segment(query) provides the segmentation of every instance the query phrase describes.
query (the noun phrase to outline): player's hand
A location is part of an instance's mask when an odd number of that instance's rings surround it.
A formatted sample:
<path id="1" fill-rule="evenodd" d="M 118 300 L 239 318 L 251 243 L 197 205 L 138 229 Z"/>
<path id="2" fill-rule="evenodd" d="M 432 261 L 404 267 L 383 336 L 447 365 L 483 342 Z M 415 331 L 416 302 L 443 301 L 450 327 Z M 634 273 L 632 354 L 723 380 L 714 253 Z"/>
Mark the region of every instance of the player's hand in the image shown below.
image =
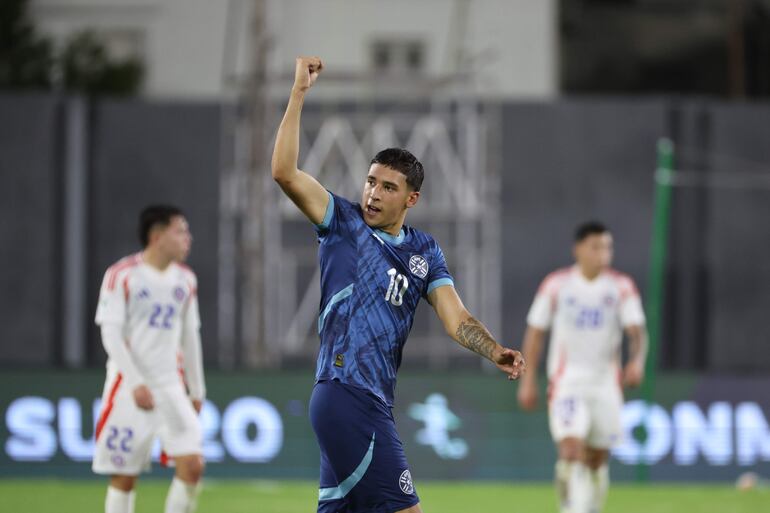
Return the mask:
<path id="1" fill-rule="evenodd" d="M 301 56 L 296 58 L 295 71 L 295 77 L 293 89 L 301 92 L 305 92 L 314 84 L 323 68 L 323 65 L 321 59 L 317 57 L 305 57 Z"/>
<path id="2" fill-rule="evenodd" d="M 192 399 L 191 401 L 196 413 L 200 413 L 203 405 L 203 401 L 199 399 Z"/>
<path id="3" fill-rule="evenodd" d="M 139 385 L 133 390 L 133 394 L 135 402 L 140 409 L 147 410 L 152 410 L 154 407 L 154 402 L 152 394 L 149 388 L 145 385 Z"/>
<path id="4" fill-rule="evenodd" d="M 530 379 L 525 379 L 520 382 L 517 395 L 518 402 L 521 408 L 526 411 L 532 411 L 536 409 L 538 404 L 538 390 L 536 382 Z"/>
<path id="5" fill-rule="evenodd" d="M 642 363 L 637 361 L 629 361 L 626 365 L 623 371 L 623 385 L 626 387 L 637 387 L 641 384 L 644 377 L 644 367 Z"/>
<path id="6" fill-rule="evenodd" d="M 502 348 L 493 356 L 493 360 L 497 367 L 508 375 L 508 380 L 513 380 L 517 379 L 525 372 L 526 364 L 521 353 L 515 350 L 507 348 Z"/>

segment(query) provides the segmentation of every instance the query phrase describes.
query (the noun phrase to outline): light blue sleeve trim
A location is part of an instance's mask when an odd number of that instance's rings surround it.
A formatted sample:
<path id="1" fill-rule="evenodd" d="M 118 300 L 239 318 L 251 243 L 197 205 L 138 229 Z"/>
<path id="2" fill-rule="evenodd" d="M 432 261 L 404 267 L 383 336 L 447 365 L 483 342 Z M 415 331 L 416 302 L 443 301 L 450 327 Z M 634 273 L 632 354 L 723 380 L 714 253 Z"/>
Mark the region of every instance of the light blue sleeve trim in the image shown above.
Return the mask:
<path id="1" fill-rule="evenodd" d="M 329 200 L 323 221 L 319 224 L 316 225 L 316 228 L 320 230 L 324 230 L 328 229 L 332 220 L 334 212 L 334 197 L 331 192 L 327 191 L 329 196 Z"/>
<path id="2" fill-rule="evenodd" d="M 346 287 L 335 294 L 332 297 L 327 304 L 318 320 L 318 332 L 320 333 L 323 327 L 325 319 L 330 312 L 333 306 L 337 303 L 341 301 L 351 295 L 355 284 L 351 284 Z"/>
<path id="3" fill-rule="evenodd" d="M 319 488 L 319 501 L 336 500 L 344 498 L 360 481 L 370 466 L 373 456 L 373 452 L 375 440 L 375 433 L 373 433 L 371 439 L 370 444 L 366 453 L 360 463 L 350 476 L 345 479 L 338 487 Z"/>
<path id="4" fill-rule="evenodd" d="M 427 291 L 428 294 L 438 287 L 445 286 L 449 285 L 454 287 L 454 283 L 452 279 L 447 277 L 435 280 L 429 284 Z"/>

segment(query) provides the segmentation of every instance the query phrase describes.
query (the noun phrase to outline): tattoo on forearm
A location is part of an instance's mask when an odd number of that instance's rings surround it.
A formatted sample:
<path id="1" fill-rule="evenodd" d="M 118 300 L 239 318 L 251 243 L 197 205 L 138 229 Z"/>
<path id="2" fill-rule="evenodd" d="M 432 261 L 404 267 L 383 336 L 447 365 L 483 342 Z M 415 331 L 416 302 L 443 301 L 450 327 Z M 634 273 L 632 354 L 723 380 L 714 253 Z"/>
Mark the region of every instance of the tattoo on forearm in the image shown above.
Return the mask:
<path id="1" fill-rule="evenodd" d="M 456 334 L 457 341 L 465 347 L 491 360 L 493 352 L 497 344 L 488 331 L 479 321 L 471 316 L 468 320 L 462 321 L 457 329 Z"/>

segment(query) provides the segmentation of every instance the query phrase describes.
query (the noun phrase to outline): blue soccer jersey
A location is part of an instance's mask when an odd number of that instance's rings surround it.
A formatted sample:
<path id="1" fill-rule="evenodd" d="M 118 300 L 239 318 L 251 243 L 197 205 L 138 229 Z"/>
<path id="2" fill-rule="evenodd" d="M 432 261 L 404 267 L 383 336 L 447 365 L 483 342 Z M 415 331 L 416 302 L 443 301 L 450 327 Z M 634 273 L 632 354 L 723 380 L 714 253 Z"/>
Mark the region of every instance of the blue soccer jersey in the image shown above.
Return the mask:
<path id="1" fill-rule="evenodd" d="M 437 287 L 454 284 L 441 249 L 430 235 L 404 225 L 398 237 L 370 227 L 364 221 L 360 206 L 329 192 L 329 204 L 323 222 L 316 227 L 320 244 L 319 257 L 321 272 L 321 302 L 318 329 L 321 341 L 316 374 L 316 381 L 335 380 L 368 390 L 392 407 L 397 371 L 401 362 L 403 348 L 409 334 L 419 300 Z"/>

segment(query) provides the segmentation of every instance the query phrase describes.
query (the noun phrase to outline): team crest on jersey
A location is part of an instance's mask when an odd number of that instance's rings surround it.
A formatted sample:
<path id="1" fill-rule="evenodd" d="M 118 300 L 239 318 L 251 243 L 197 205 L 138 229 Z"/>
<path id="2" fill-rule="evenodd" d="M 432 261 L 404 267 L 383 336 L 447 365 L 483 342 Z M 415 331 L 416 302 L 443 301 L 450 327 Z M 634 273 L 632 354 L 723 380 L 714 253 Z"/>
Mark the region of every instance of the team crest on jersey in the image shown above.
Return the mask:
<path id="1" fill-rule="evenodd" d="M 401 489 L 404 494 L 410 495 L 414 493 L 414 488 L 412 478 L 409 470 L 407 469 L 402 472 L 399 479 L 399 485 Z"/>
<path id="2" fill-rule="evenodd" d="M 615 298 L 611 295 L 607 295 L 604 299 L 604 303 L 607 307 L 611 307 L 613 306 L 615 302 Z"/>
<path id="3" fill-rule="evenodd" d="M 177 301 L 182 302 L 185 298 L 186 294 L 184 289 L 181 287 L 176 287 L 173 292 L 174 296 L 174 297 Z"/>
<path id="4" fill-rule="evenodd" d="M 411 273 L 422 279 L 426 278 L 428 274 L 428 269 L 429 269 L 427 261 L 420 255 L 414 255 L 410 258 L 409 265 Z"/>

